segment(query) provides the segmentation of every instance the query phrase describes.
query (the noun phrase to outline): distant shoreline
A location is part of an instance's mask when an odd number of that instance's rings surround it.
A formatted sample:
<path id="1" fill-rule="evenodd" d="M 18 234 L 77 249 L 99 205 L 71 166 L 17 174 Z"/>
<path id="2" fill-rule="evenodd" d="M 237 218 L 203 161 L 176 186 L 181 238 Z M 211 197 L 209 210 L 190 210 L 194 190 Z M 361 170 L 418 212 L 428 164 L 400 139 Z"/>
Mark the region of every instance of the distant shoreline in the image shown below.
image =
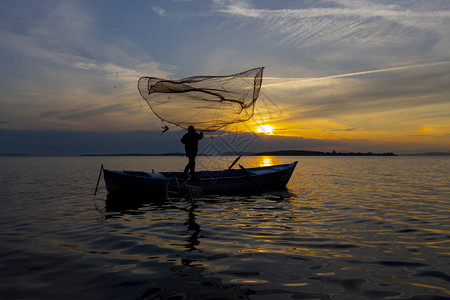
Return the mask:
<path id="1" fill-rule="evenodd" d="M 283 150 L 279 151 L 271 151 L 251 153 L 244 153 L 240 156 L 398 156 L 397 154 L 391 153 L 375 153 L 369 152 L 365 153 L 357 152 L 347 152 L 341 153 L 333 151 L 333 152 L 310 151 L 302 150 Z M 166 153 L 154 154 L 132 153 L 127 154 L 84 154 L 80 156 L 185 156 L 185 153 Z M 228 156 L 238 156 L 238 154 L 227 152 L 219 155 L 215 155 L 199 154 L 199 156 L 219 156 L 223 155 Z"/>
<path id="2" fill-rule="evenodd" d="M 450 152 L 428 152 L 424 153 L 404 154 L 398 154 L 391 152 L 380 153 L 364 152 L 334 152 L 336 151 L 328 152 L 317 151 L 297 150 L 280 150 L 280 151 L 250 152 L 243 153 L 242 156 L 450 156 Z M 184 158 L 185 154 L 183 153 L 162 153 L 156 154 L 134 153 L 130 153 L 126 154 L 84 154 L 80 156 L 183 156 Z M 219 155 L 215 155 L 199 154 L 199 156 L 238 156 L 239 154 L 228 152 Z"/>
<path id="3" fill-rule="evenodd" d="M 387 153 L 375 153 L 369 152 L 365 153 L 357 152 L 337 152 L 335 151 L 329 152 L 313 151 L 299 150 L 283 150 L 279 151 L 259 152 L 251 155 L 254 156 L 399 156 L 391 152 Z"/>
<path id="4" fill-rule="evenodd" d="M 365 153 L 357 152 L 344 152 L 342 153 L 333 151 L 333 152 L 310 151 L 302 150 L 283 150 L 279 151 L 270 151 L 251 153 L 244 153 L 240 155 L 245 156 L 399 156 L 391 152 L 389 153 L 375 153 L 369 152 Z M 185 156 L 185 153 L 171 153 L 151 154 L 132 153 L 128 154 L 105 154 L 107 155 L 99 154 L 84 154 L 81 156 Z M 199 156 L 219 156 L 223 155 L 228 156 L 236 156 L 240 154 L 230 153 L 232 152 L 228 152 L 218 155 L 213 155 L 199 154 Z"/>
<path id="5" fill-rule="evenodd" d="M 391 152 L 381 153 L 377 153 L 367 152 L 363 153 L 359 152 L 324 152 L 318 151 L 296 150 L 279 150 L 281 151 L 250 152 L 243 153 L 242 156 L 450 156 L 450 152 L 432 152 L 408 154 L 396 154 Z M 184 157 L 186 154 L 179 152 L 173 153 L 127 153 L 105 154 L 97 154 L 65 155 L 58 155 L 54 154 L 44 155 L 39 155 L 15 153 L 0 153 L 0 157 L 29 156 L 83 156 L 87 157 L 106 156 L 116 157 L 125 156 L 157 156 L 180 157 Z M 231 152 L 227 152 L 219 155 L 213 155 L 199 154 L 199 156 L 236 156 L 240 155 Z"/>

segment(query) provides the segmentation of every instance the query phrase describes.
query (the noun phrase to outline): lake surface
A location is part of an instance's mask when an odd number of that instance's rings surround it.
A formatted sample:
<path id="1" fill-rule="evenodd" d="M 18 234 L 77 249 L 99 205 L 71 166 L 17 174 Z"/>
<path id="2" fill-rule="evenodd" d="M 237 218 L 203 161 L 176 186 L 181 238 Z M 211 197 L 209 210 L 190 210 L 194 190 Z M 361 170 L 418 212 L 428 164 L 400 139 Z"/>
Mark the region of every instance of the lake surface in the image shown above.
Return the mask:
<path id="1" fill-rule="evenodd" d="M 187 201 L 167 201 L 163 204 L 147 203 L 133 207 L 109 205 L 102 179 L 97 196 L 93 196 L 101 162 L 110 169 L 145 170 L 182 170 L 186 162 L 185 157 L 0 157 L 0 299 L 361 299 L 450 299 L 450 157 L 244 157 L 238 162 L 248 167 L 300 161 L 285 191 L 244 197 L 220 196 L 197 199 L 193 210 Z M 197 170 L 227 167 L 234 157 L 219 158 L 199 157 Z"/>

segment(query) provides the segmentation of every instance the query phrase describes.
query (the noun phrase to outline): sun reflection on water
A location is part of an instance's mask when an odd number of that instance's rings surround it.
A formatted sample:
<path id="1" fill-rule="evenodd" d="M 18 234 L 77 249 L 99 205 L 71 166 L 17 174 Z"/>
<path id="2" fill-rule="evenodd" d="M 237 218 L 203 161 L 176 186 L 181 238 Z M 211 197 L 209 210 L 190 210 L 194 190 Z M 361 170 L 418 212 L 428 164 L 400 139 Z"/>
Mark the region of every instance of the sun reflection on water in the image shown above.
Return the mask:
<path id="1" fill-rule="evenodd" d="M 273 164 L 273 162 L 272 157 L 266 156 L 264 156 L 260 158 L 259 165 L 261 167 L 272 166 Z"/>

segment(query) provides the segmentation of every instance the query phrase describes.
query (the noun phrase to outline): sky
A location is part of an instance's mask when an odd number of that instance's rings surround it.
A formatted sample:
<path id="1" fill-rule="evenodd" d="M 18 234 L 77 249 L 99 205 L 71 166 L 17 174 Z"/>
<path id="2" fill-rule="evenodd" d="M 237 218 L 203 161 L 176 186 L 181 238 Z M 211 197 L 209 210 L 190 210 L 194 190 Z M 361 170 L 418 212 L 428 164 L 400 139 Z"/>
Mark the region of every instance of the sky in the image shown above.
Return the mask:
<path id="1" fill-rule="evenodd" d="M 245 123 L 224 128 L 231 132 L 257 132 L 259 125 L 272 126 L 272 135 L 263 137 L 265 150 L 292 149 L 404 153 L 450 151 L 450 0 L 376 0 L 234 1 L 230 0 L 98 1 L 15 1 L 0 1 L 0 140 L 4 146 L 0 153 L 34 153 L 32 148 L 49 149 L 60 136 L 80 136 L 78 152 L 87 153 L 95 139 L 88 138 L 91 134 L 121 137 L 144 131 L 160 132 L 163 124 L 151 111 L 137 90 L 137 81 L 142 76 L 178 79 L 195 75 L 229 75 L 257 67 L 265 66 L 263 83 L 253 118 Z M 172 150 L 159 147 L 161 134 L 148 135 L 151 144 L 138 144 L 129 151 L 155 153 Z M 32 139 L 40 141 L 40 145 L 31 143 Z M 49 151 L 52 155 L 67 152 Z"/>

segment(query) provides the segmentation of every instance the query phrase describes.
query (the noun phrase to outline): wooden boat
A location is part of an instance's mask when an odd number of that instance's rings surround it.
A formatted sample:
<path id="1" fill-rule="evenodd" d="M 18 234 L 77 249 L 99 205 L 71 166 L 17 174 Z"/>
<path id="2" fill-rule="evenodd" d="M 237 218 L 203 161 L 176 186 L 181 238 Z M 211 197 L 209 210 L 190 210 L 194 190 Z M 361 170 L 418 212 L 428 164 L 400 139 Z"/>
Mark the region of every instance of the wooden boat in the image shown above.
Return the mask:
<path id="1" fill-rule="evenodd" d="M 240 165 L 240 169 L 231 169 L 219 171 L 204 171 L 196 172 L 194 176 L 187 176 L 181 172 L 157 172 L 125 171 L 103 170 L 108 196 L 108 197 L 136 195 L 145 195 L 153 198 L 190 197 L 197 197 L 202 195 L 247 194 L 253 192 L 264 192 L 272 190 L 285 188 L 298 162 L 296 161 L 292 163 L 265 167 L 251 168 L 247 169 Z"/>

